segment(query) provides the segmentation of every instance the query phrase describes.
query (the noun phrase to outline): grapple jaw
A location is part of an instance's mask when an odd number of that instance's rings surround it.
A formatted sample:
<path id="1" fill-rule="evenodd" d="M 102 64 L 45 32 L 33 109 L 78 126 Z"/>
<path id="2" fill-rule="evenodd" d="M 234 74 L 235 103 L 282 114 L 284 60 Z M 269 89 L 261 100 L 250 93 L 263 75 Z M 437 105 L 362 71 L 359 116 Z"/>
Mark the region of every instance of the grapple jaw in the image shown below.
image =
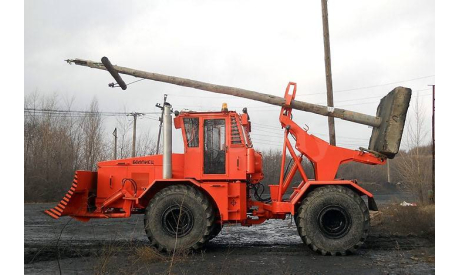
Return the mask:
<path id="1" fill-rule="evenodd" d="M 85 171 L 76 171 L 72 185 L 70 189 L 59 203 L 53 208 L 44 211 L 45 213 L 57 220 L 60 216 L 71 216 L 82 221 L 88 221 L 90 217 L 84 217 L 95 210 L 95 203 L 97 183 L 97 172 Z"/>
<path id="2" fill-rule="evenodd" d="M 384 97 L 381 100 L 377 110 L 377 117 L 381 117 L 381 123 L 379 127 L 374 127 L 372 133 L 369 143 L 369 150 L 378 152 L 388 158 L 393 159 L 399 151 L 407 113 L 411 97 L 411 89 L 403 87 L 397 87 Z"/>

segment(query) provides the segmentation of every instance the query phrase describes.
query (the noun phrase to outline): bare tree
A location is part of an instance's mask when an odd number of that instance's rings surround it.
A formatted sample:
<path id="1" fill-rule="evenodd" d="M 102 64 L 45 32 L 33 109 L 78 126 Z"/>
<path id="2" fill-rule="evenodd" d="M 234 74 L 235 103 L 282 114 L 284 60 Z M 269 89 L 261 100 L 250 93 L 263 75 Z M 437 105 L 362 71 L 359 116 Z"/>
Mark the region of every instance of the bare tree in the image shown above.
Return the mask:
<path id="1" fill-rule="evenodd" d="M 25 97 L 24 104 L 25 111 L 24 116 L 24 173 L 25 201 L 49 201 L 58 200 L 68 189 L 75 170 L 82 169 L 93 170 L 97 162 L 106 158 L 107 154 L 107 146 L 102 137 L 103 132 L 101 115 L 99 114 L 96 99 L 92 103 L 88 114 L 80 114 L 59 110 L 59 101 L 57 95 L 47 96 L 41 96 L 37 92 Z M 67 109 L 71 110 L 73 103 L 73 99 L 69 99 L 64 101 Z"/>
<path id="2" fill-rule="evenodd" d="M 155 154 L 156 146 L 156 142 L 155 140 L 151 134 L 150 130 L 147 131 L 142 133 L 141 134 L 138 138 L 136 145 L 136 156 L 142 156 L 151 155 Z"/>
<path id="3" fill-rule="evenodd" d="M 65 121 L 69 136 L 70 136 L 71 140 L 70 148 L 72 156 L 71 157 L 73 161 L 73 170 L 79 169 L 81 161 L 81 153 L 83 137 L 83 133 L 81 129 L 83 120 L 80 116 L 77 116 L 70 114 L 70 110 L 72 112 L 75 99 L 75 97 L 68 98 L 64 98 L 65 110 L 69 112 L 69 114 L 65 117 Z"/>
<path id="4" fill-rule="evenodd" d="M 428 145 L 426 139 L 429 131 L 426 129 L 425 120 L 425 112 L 417 94 L 412 111 L 406 123 L 406 134 L 404 142 L 407 149 L 407 152 L 401 152 L 396 164 L 398 173 L 403 182 L 408 186 L 417 197 L 421 204 L 425 204 L 429 202 L 429 195 L 431 176 L 431 157 Z"/>
<path id="5" fill-rule="evenodd" d="M 37 110 L 54 110 L 57 106 L 57 95 L 45 97 L 39 96 L 37 92 L 25 98 L 25 107 L 28 111 L 24 115 L 24 139 L 25 149 L 24 153 L 25 165 L 24 173 L 25 181 L 25 199 L 27 200 L 33 197 L 38 200 L 48 200 L 57 191 L 63 192 L 64 180 L 68 187 L 68 183 L 71 179 L 71 175 L 68 171 L 72 168 L 72 154 L 70 149 L 71 139 L 68 134 L 65 119 L 62 115 L 53 114 L 50 112 L 41 112 Z"/>
<path id="6" fill-rule="evenodd" d="M 281 168 L 282 152 L 279 150 L 274 150 L 270 149 L 270 150 L 262 152 L 263 160 L 263 170 L 264 178 L 262 184 L 266 187 L 265 190 L 268 190 L 268 185 L 275 184 L 275 185 L 279 183 Z M 313 168 L 311 164 L 308 159 L 304 157 L 302 162 L 302 166 L 308 177 L 310 179 L 314 178 L 314 173 Z M 295 164 L 291 156 L 287 153 L 285 166 L 282 173 L 286 175 L 290 168 Z M 290 187 L 287 191 L 288 194 L 294 190 L 292 188 L 297 186 L 302 180 L 299 172 L 297 172 L 293 179 L 292 183 Z M 269 191 L 265 191 L 266 194 Z"/>
<path id="7" fill-rule="evenodd" d="M 90 112 L 85 115 L 83 119 L 82 127 L 83 133 L 83 142 L 82 146 L 83 160 L 84 161 L 83 166 L 86 170 L 92 170 L 96 169 L 97 161 L 103 159 L 104 153 L 104 148 L 102 133 L 103 133 L 101 113 L 100 115 L 97 98 L 92 100 L 89 110 Z"/>
<path id="8" fill-rule="evenodd" d="M 123 117 L 117 118 L 117 126 L 118 140 L 119 154 L 119 158 L 125 158 L 130 157 L 130 152 L 132 141 L 132 135 L 130 134 L 132 130 L 132 124 L 129 120 L 127 116 Z"/>
<path id="9" fill-rule="evenodd" d="M 360 163 L 354 162 L 350 162 L 340 166 L 337 174 L 337 178 L 352 179 L 356 179 L 360 182 L 364 182 L 373 183 L 375 182 L 380 183 L 386 183 L 387 181 L 386 167 L 381 165 L 372 166 Z M 392 181 L 398 180 L 395 176 Z"/>

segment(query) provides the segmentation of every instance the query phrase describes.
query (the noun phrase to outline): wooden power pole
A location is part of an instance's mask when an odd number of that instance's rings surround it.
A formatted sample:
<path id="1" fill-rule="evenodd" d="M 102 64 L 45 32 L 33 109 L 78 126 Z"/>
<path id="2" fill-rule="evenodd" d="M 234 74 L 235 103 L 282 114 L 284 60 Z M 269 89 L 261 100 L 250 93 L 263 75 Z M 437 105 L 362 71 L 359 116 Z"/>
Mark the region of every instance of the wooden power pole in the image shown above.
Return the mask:
<path id="1" fill-rule="evenodd" d="M 332 76 L 331 69 L 330 45 L 329 34 L 328 15 L 327 4 L 327 0 L 321 0 L 322 4 L 322 10 L 323 32 L 324 43 L 325 65 L 326 76 L 327 94 L 327 106 L 332 110 L 334 109 L 333 96 Z M 330 144 L 336 146 L 335 126 L 334 117 L 329 116 L 328 119 L 329 134 Z"/>
<path id="2" fill-rule="evenodd" d="M 162 114 L 159 120 L 160 122 L 159 130 L 158 134 L 156 150 L 156 153 L 158 156 L 159 152 L 159 147 L 161 135 L 162 126 L 163 122 L 164 114 L 164 106 L 166 102 L 167 96 L 167 94 L 164 94 L 164 98 L 163 105 L 161 105 L 158 103 L 157 102 L 156 107 L 160 108 L 162 110 Z"/>
<path id="3" fill-rule="evenodd" d="M 116 160 L 117 158 L 117 128 L 115 128 L 113 132 L 114 140 L 114 155 L 113 159 Z"/>
<path id="4" fill-rule="evenodd" d="M 140 116 L 145 115 L 142 113 L 133 112 L 133 113 L 128 114 L 128 116 L 133 116 L 134 121 L 133 122 L 133 133 L 132 150 L 132 157 L 134 157 L 136 156 L 135 152 L 136 144 L 136 135 L 137 121 L 137 117 Z"/>
<path id="5" fill-rule="evenodd" d="M 432 180 L 433 204 L 435 201 L 435 85 L 431 85 L 432 87 Z"/>

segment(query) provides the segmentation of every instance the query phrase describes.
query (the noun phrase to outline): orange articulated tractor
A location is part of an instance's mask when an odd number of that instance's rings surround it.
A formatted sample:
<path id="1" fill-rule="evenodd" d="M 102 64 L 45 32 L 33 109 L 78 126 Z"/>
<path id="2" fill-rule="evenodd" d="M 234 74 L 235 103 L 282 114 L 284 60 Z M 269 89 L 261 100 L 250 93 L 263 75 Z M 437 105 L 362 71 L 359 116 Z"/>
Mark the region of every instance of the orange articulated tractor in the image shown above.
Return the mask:
<path id="1" fill-rule="evenodd" d="M 215 112 L 172 111 L 171 105 L 165 102 L 163 130 L 164 143 L 163 154 L 98 162 L 98 171 L 77 171 L 71 188 L 57 206 L 44 212 L 53 217 L 70 216 L 81 221 L 87 221 L 93 218 L 126 218 L 134 214 L 143 214 L 146 234 L 154 246 L 161 251 L 171 252 L 175 249 L 199 249 L 218 234 L 226 223 L 238 223 L 245 226 L 259 224 L 269 219 L 285 219 L 289 214 L 294 217 L 300 237 L 310 248 L 324 255 L 343 255 L 355 251 L 367 238 L 370 225 L 369 210 L 377 210 L 377 206 L 371 193 L 359 186 L 356 180 L 335 179 L 340 164 L 351 162 L 358 162 L 371 165 L 384 165 L 387 158 L 393 158 L 398 152 L 411 94 L 411 89 L 397 87 L 381 100 L 376 117 L 340 109 L 336 109 L 294 100 L 297 88 L 295 83 L 289 83 L 283 97 L 278 97 L 241 89 L 141 71 L 112 65 L 106 57 L 100 63 L 78 59 L 67 61 L 75 64 L 109 71 L 122 89 L 126 89 L 126 85 L 120 77 L 120 73 L 218 93 L 229 94 L 280 106 L 279 121 L 284 134 L 279 182 L 269 185 L 270 197 L 262 197 L 259 191 L 263 177 L 263 156 L 253 148 L 250 134 L 251 122 L 246 107 L 241 114 L 228 110 L 226 106 Z M 292 120 L 294 109 L 340 118 L 374 127 L 368 149 L 352 150 L 334 146 L 309 133 Z M 181 131 L 184 144 L 184 154 L 172 154 L 172 126 Z M 314 178 L 308 178 L 302 164 L 308 158 L 314 169 Z M 302 182 L 293 183 L 293 178 L 299 172 Z M 287 153 L 291 155 L 292 165 L 286 165 Z M 292 184 L 294 192 L 285 194 Z"/>

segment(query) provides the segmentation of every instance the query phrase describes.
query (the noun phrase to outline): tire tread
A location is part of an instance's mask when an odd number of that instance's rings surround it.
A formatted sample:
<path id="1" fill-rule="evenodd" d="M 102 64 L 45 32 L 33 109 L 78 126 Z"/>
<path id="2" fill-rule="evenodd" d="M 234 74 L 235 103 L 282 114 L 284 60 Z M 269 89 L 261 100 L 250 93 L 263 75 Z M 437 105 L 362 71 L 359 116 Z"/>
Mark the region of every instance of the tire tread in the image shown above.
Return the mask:
<path id="1" fill-rule="evenodd" d="M 206 214 L 206 229 L 202 237 L 194 244 L 190 248 L 193 250 L 198 250 L 202 248 L 209 240 L 211 236 L 212 226 L 215 220 L 213 207 L 208 198 L 200 191 L 196 188 L 188 185 L 182 184 L 178 184 L 167 187 L 159 191 L 150 201 L 146 209 L 146 212 L 144 216 L 144 226 L 146 234 L 152 245 L 156 248 L 161 252 L 165 252 L 170 253 L 174 250 L 161 245 L 159 241 L 155 239 L 151 231 L 148 227 L 148 214 L 156 204 L 160 200 L 170 195 L 181 193 L 189 196 L 196 200 L 204 210 Z"/>
<path id="2" fill-rule="evenodd" d="M 326 186 L 320 187 L 311 192 L 302 202 L 298 209 L 296 222 L 298 227 L 298 232 L 302 240 L 309 248 L 318 253 L 324 255 L 345 255 L 350 254 L 356 252 L 357 249 L 363 245 L 369 233 L 370 224 L 369 211 L 366 205 L 359 195 L 349 188 L 338 185 L 330 185 Z M 315 245 L 313 241 L 307 235 L 306 228 L 303 227 L 303 213 L 308 210 L 308 205 L 312 203 L 317 199 L 322 197 L 329 193 L 337 193 L 337 192 L 348 196 L 352 199 L 358 204 L 361 211 L 364 215 L 364 224 L 363 235 L 357 243 L 351 247 L 343 251 L 328 251 L 320 248 Z"/>

